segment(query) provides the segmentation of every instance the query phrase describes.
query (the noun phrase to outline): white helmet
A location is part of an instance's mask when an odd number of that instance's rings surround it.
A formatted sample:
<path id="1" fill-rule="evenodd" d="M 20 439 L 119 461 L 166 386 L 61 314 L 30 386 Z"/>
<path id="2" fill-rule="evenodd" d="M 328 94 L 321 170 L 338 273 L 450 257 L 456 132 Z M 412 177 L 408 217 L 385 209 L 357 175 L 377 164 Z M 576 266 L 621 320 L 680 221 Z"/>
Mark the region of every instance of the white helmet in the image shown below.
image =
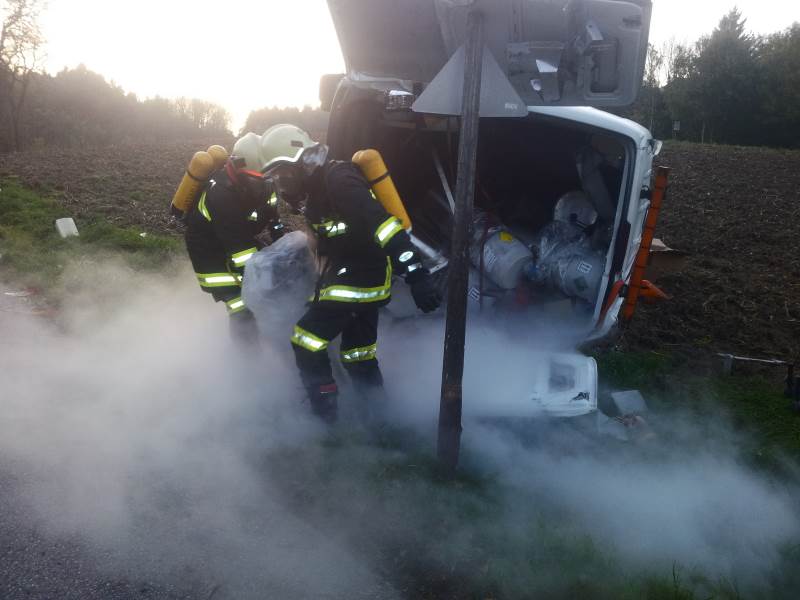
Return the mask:
<path id="1" fill-rule="evenodd" d="M 553 217 L 555 221 L 572 224 L 583 230 L 595 224 L 598 218 L 598 214 L 588 197 L 583 191 L 570 191 L 560 197 L 556 203 L 554 208 Z"/>
<path id="2" fill-rule="evenodd" d="M 264 167 L 273 161 L 282 160 L 295 161 L 302 150 L 315 144 L 310 135 L 297 126 L 289 124 L 280 124 L 269 127 L 260 138 L 260 153 L 264 160 Z"/>
<path id="3" fill-rule="evenodd" d="M 252 132 L 249 132 L 236 141 L 233 147 L 232 155 L 244 159 L 246 168 L 250 170 L 260 172 L 266 163 L 261 151 L 261 145 L 262 137 Z"/>

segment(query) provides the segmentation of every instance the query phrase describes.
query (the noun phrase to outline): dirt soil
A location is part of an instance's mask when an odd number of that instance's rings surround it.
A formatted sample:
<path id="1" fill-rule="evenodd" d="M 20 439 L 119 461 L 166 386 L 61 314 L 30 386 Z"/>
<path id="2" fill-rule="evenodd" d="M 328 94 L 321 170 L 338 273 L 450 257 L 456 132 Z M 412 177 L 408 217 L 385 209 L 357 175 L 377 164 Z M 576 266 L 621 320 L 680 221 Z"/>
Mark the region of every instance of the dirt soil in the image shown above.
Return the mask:
<path id="1" fill-rule="evenodd" d="M 119 226 L 133 226 L 152 233 L 178 233 L 177 225 L 170 219 L 169 207 L 172 196 L 192 155 L 199 150 L 205 150 L 210 144 L 222 144 L 230 151 L 234 139 L 205 140 L 156 145 L 131 145 L 86 149 L 49 149 L 7 154 L 0 154 L 0 177 L 16 176 L 29 187 L 46 192 L 53 192 L 65 206 L 65 215 L 75 218 L 79 230 L 82 222 L 99 218 Z"/>
<path id="2" fill-rule="evenodd" d="M 800 219 L 800 152 L 770 149 L 688 144 L 666 144 L 656 163 L 671 167 L 670 187 L 655 234 L 669 246 L 690 253 L 681 270 L 660 278 L 657 283 L 672 299 L 657 305 L 639 307 L 633 323 L 623 338 L 623 346 L 631 348 L 693 348 L 791 360 L 800 359 L 800 249 L 797 224 Z"/>
<path id="3" fill-rule="evenodd" d="M 800 358 L 800 251 L 797 238 L 797 224 L 800 220 L 800 151 L 667 143 L 657 163 L 672 167 L 671 184 L 656 234 L 670 247 L 690 253 L 681 270 L 659 278 L 658 285 L 673 298 L 658 305 L 640 306 L 633 323 L 622 338 L 622 346 L 629 349 L 661 349 L 718 351 L 795 360 Z M 169 201 L 193 152 L 219 142 L 230 148 L 232 140 L 209 140 L 155 146 L 141 145 L 79 150 L 47 150 L 0 155 L 0 177 L 18 176 L 25 185 L 47 192 L 52 190 L 65 205 L 65 216 L 74 216 L 80 229 L 81 221 L 100 218 L 116 224 L 140 227 L 143 231 L 180 233 L 168 214 Z"/>

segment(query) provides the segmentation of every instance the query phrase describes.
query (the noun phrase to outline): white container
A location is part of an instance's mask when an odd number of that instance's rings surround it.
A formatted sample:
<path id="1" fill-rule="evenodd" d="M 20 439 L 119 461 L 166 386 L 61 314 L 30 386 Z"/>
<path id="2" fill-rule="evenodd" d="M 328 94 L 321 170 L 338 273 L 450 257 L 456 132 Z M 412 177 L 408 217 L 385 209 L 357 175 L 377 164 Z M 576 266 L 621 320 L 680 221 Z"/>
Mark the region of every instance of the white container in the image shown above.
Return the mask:
<path id="1" fill-rule="evenodd" d="M 521 418 L 541 416 L 562 417 L 576 417 L 593 412 L 597 409 L 598 389 L 597 365 L 594 358 L 575 353 L 522 352 L 510 353 L 493 361 L 491 365 L 492 379 L 503 382 L 503 386 L 496 386 L 490 399 L 480 394 L 465 394 L 463 411 L 467 417 L 506 417 Z M 468 369 L 465 374 L 467 384 L 465 390 L 471 389 L 480 390 L 486 373 L 477 369 Z"/>
<path id="2" fill-rule="evenodd" d="M 504 289 L 514 289 L 518 284 L 526 267 L 533 262 L 533 256 L 528 248 L 505 229 L 498 228 L 489 231 L 484 245 L 479 235 L 475 235 L 470 249 L 471 259 L 475 267 L 481 269 L 481 246 L 483 246 L 483 267 L 485 275 L 495 284 Z"/>
<path id="3" fill-rule="evenodd" d="M 61 237 L 61 238 L 65 238 L 79 235 L 75 222 L 72 218 L 62 218 L 56 220 L 55 223 L 56 229 Z"/>

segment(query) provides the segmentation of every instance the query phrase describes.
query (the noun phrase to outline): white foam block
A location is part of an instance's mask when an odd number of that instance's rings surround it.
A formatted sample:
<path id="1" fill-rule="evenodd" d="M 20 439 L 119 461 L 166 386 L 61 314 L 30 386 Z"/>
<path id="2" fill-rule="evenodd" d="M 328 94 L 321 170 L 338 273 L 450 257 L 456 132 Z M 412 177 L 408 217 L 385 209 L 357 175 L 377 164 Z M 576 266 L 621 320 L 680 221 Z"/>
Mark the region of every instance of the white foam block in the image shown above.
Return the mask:
<path id="1" fill-rule="evenodd" d="M 630 390 L 626 391 L 614 392 L 611 395 L 613 402 L 622 415 L 633 414 L 639 414 L 647 412 L 648 408 L 645 400 L 641 393 L 637 390 Z"/>
<path id="2" fill-rule="evenodd" d="M 65 238 L 79 235 L 75 222 L 72 218 L 62 218 L 55 221 L 56 229 L 61 237 Z"/>

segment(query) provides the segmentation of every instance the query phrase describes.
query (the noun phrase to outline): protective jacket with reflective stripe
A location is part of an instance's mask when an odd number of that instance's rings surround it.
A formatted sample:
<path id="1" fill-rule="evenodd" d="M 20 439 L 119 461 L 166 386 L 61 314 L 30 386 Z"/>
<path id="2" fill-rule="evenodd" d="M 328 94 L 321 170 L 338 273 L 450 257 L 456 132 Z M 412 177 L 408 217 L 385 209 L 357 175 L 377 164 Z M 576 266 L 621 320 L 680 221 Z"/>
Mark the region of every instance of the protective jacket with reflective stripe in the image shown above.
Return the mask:
<path id="1" fill-rule="evenodd" d="M 240 294 L 242 277 L 247 260 L 264 244 L 255 237 L 267 227 L 275 231 L 281 229 L 272 185 L 265 183 L 263 190 L 265 195 L 255 194 L 252 187 L 239 186 L 233 183 L 225 170 L 221 169 L 214 174 L 200 199 L 187 215 L 185 237 L 186 246 L 199 283 L 204 290 L 214 295 L 215 299 L 228 301 Z"/>
<path id="2" fill-rule="evenodd" d="M 306 219 L 317 238 L 317 248 L 323 266 L 315 298 L 321 301 L 356 303 L 385 304 L 390 298 L 392 272 L 402 275 L 419 265 L 420 261 L 399 219 L 389 214 L 373 196 L 368 183 L 356 165 L 349 162 L 331 161 L 323 167 L 321 174 L 312 186 L 305 212 Z"/>

